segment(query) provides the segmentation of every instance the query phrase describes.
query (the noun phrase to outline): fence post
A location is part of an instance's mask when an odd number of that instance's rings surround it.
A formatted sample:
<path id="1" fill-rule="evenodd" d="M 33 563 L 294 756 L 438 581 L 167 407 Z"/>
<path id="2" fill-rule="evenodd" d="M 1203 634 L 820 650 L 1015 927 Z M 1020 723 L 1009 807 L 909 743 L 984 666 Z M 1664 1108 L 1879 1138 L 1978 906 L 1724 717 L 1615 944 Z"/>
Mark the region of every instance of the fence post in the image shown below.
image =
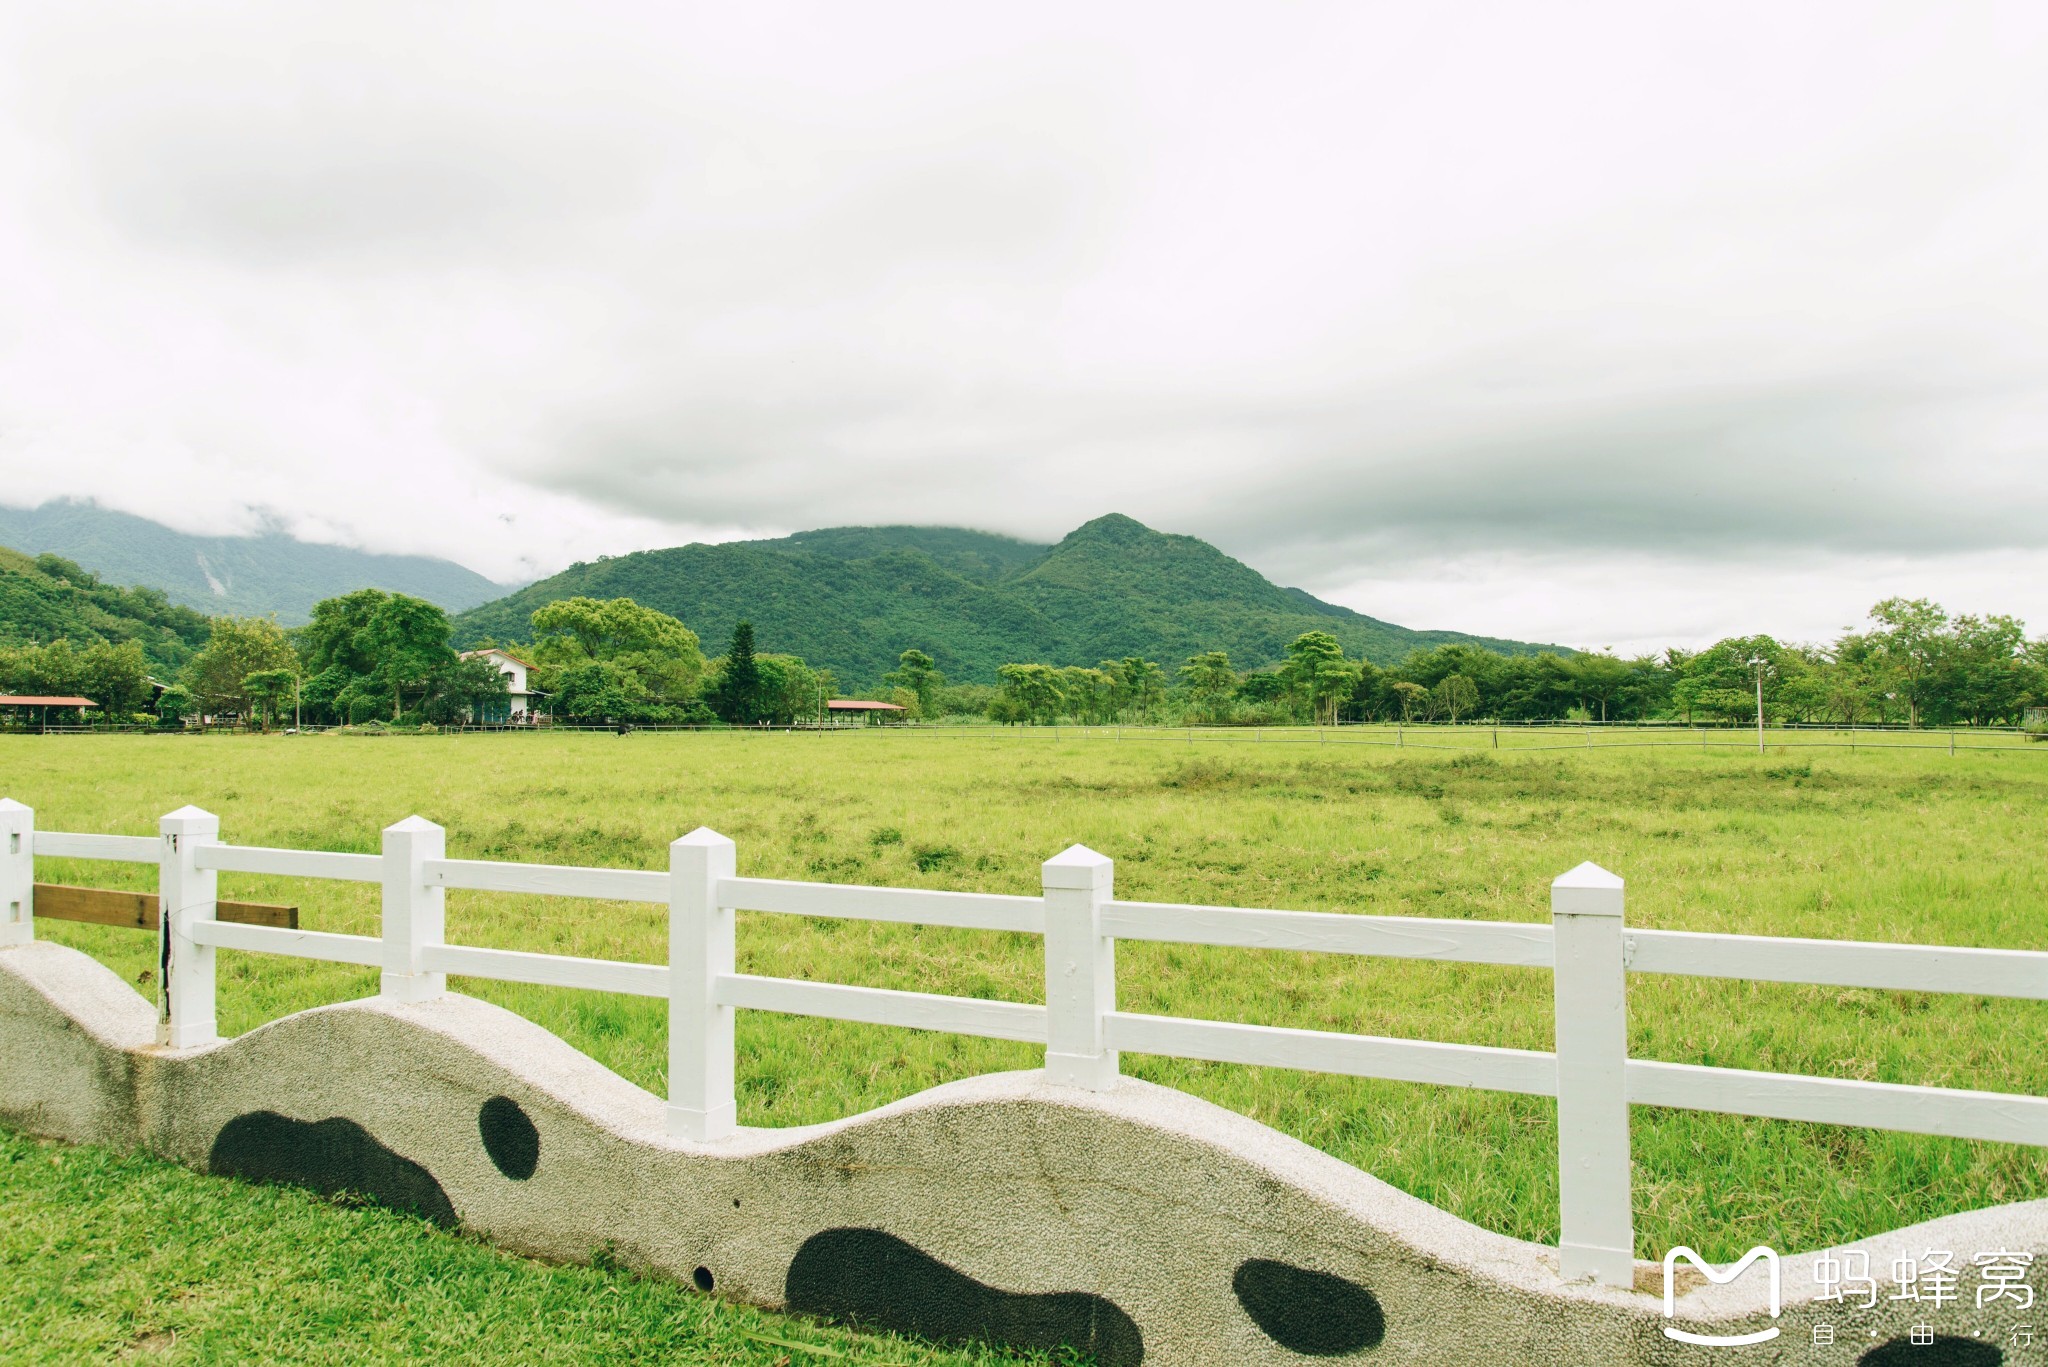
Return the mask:
<path id="1" fill-rule="evenodd" d="M 424 862 L 445 859 L 445 829 L 414 814 L 382 831 L 382 970 L 379 988 L 384 999 L 405 1003 L 433 1000 L 445 992 L 445 973 L 425 971 L 422 950 L 445 941 L 445 888 L 425 882 Z"/>
<path id="2" fill-rule="evenodd" d="M 1629 1110 L 1626 1096 L 1627 1020 L 1623 935 L 1624 885 L 1621 879 L 1589 861 L 1554 880 L 1552 887 L 1560 1190 L 1560 1259 L 1563 1278 L 1627 1287 L 1633 1279 Z"/>
<path id="3" fill-rule="evenodd" d="M 160 819 L 158 1022 L 157 1043 L 175 1048 L 203 1046 L 218 1041 L 215 998 L 215 949 L 193 942 L 190 931 L 195 922 L 215 920 L 218 873 L 197 868 L 197 847 L 219 843 L 219 818 L 190 804 Z"/>
<path id="4" fill-rule="evenodd" d="M 1113 898 L 1113 861 L 1077 843 L 1041 865 L 1046 921 L 1044 940 L 1049 1033 L 1045 1069 L 1048 1082 L 1094 1090 L 1107 1090 L 1115 1084 L 1119 1067 L 1117 1052 L 1105 1047 L 1103 1019 L 1115 1009 L 1114 943 L 1101 932 L 1102 906 Z"/>
<path id="5" fill-rule="evenodd" d="M 716 979 L 735 972 L 735 912 L 719 903 L 718 881 L 736 876 L 735 842 L 703 826 L 671 843 L 668 1131 L 672 1137 L 706 1143 L 729 1136 L 736 1126 L 734 1009 L 716 1001 Z"/>
<path id="6" fill-rule="evenodd" d="M 32 809 L 11 799 L 0 798 L 0 946 L 30 943 L 33 939 L 33 845 L 34 815 Z"/>

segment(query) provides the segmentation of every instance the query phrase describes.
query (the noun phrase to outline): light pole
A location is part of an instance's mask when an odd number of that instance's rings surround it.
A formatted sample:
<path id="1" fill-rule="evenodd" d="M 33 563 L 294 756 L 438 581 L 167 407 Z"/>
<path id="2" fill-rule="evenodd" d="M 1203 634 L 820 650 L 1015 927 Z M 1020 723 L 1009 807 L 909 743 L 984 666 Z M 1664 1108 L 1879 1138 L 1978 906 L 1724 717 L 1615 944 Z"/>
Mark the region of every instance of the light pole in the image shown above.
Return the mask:
<path id="1" fill-rule="evenodd" d="M 1764 714 L 1762 694 L 1762 678 L 1765 661 L 1759 654 L 1752 657 L 1749 663 L 1756 671 L 1755 679 L 1758 750 L 1760 756 L 1765 753 L 1764 738 Z"/>

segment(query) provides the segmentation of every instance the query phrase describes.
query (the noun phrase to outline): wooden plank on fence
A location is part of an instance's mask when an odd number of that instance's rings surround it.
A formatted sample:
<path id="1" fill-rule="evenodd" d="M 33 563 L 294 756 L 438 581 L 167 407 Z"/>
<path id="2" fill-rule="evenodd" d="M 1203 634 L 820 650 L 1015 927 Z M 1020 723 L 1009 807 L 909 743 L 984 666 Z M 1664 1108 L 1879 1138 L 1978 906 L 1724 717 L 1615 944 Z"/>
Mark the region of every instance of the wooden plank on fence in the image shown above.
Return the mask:
<path id="1" fill-rule="evenodd" d="M 159 899 L 158 894 L 35 883 L 33 895 L 33 915 L 39 919 L 64 920 L 129 928 L 156 930 L 159 925 Z M 298 929 L 298 907 L 291 906 L 224 901 L 216 902 L 216 919 L 224 922 Z"/>

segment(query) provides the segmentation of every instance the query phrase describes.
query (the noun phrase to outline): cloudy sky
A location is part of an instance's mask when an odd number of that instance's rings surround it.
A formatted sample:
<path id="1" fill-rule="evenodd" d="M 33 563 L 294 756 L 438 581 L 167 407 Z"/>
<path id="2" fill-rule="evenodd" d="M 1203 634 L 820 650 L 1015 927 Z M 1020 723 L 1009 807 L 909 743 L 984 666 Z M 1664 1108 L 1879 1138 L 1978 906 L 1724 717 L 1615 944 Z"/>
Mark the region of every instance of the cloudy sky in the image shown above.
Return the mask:
<path id="1" fill-rule="evenodd" d="M 1894 592 L 2048 620 L 2048 5 L 1929 3 L 1130 5 L 94 5 L 0 4 L 0 502 L 81 496 L 199 532 L 282 524 L 306 538 L 451 557 L 499 579 L 528 578 L 601 553 L 867 521 L 963 524 L 1049 540 L 1108 510 L 1207 538 L 1274 577 L 1396 622 L 1635 649 L 1752 630 L 1819 639 Z"/>

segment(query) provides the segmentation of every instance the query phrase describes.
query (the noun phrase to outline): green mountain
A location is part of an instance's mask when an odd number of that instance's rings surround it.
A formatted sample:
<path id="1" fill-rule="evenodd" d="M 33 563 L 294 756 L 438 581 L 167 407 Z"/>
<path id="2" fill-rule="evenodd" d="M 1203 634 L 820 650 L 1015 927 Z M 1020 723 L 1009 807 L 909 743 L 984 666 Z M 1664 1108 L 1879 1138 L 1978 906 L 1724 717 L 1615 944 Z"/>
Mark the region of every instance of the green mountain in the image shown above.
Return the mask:
<path id="1" fill-rule="evenodd" d="M 0 546 L 0 646 L 42 645 L 63 637 L 80 647 L 99 641 L 117 645 L 132 640 L 140 643 L 150 665 L 169 674 L 206 643 L 210 628 L 208 619 L 194 610 L 171 603 L 162 591 L 146 588 L 125 589 L 102 584 L 96 576 L 65 559 L 49 554 L 34 557 Z"/>
<path id="2" fill-rule="evenodd" d="M 285 626 L 305 623 L 315 602 L 366 586 L 425 598 L 453 612 L 488 601 L 506 588 L 453 562 L 428 557 L 380 555 L 344 547 L 307 543 L 279 533 L 232 537 L 194 537 L 141 517 L 105 509 L 90 503 L 62 500 L 31 509 L 0 507 L 0 542 L 33 554 L 54 552 L 114 582 L 148 585 L 163 590 L 172 601 L 215 615 L 275 615 Z"/>
<path id="3" fill-rule="evenodd" d="M 1386 665 L 1417 649 L 1457 641 L 1520 654 L 1546 648 L 1519 642 L 1399 627 L 1281 586 L 1197 538 L 1158 533 L 1126 516 L 1096 518 L 1050 548 L 968 529 L 895 527 L 825 529 L 773 540 L 676 547 L 583 563 L 455 618 L 457 644 L 528 639 L 531 612 L 549 602 L 572 596 L 627 597 L 681 618 L 717 653 L 740 618 L 754 622 L 760 649 L 792 653 L 833 669 L 844 684 L 873 685 L 907 647 L 923 648 L 955 680 L 993 682 L 997 665 L 1020 661 L 1092 665 L 1105 658 L 1140 655 L 1172 665 L 1199 651 L 1224 648 L 1242 668 L 1279 660 L 1287 643 L 1305 631 L 1329 630 L 1353 653 Z"/>
<path id="4" fill-rule="evenodd" d="M 798 533 L 780 541 L 758 544 L 787 546 L 844 561 L 867 559 L 897 551 L 920 552 L 941 567 L 977 583 L 988 584 L 1015 575 L 1043 559 L 1051 547 L 978 531 L 946 527 L 889 526 L 833 528 Z"/>

